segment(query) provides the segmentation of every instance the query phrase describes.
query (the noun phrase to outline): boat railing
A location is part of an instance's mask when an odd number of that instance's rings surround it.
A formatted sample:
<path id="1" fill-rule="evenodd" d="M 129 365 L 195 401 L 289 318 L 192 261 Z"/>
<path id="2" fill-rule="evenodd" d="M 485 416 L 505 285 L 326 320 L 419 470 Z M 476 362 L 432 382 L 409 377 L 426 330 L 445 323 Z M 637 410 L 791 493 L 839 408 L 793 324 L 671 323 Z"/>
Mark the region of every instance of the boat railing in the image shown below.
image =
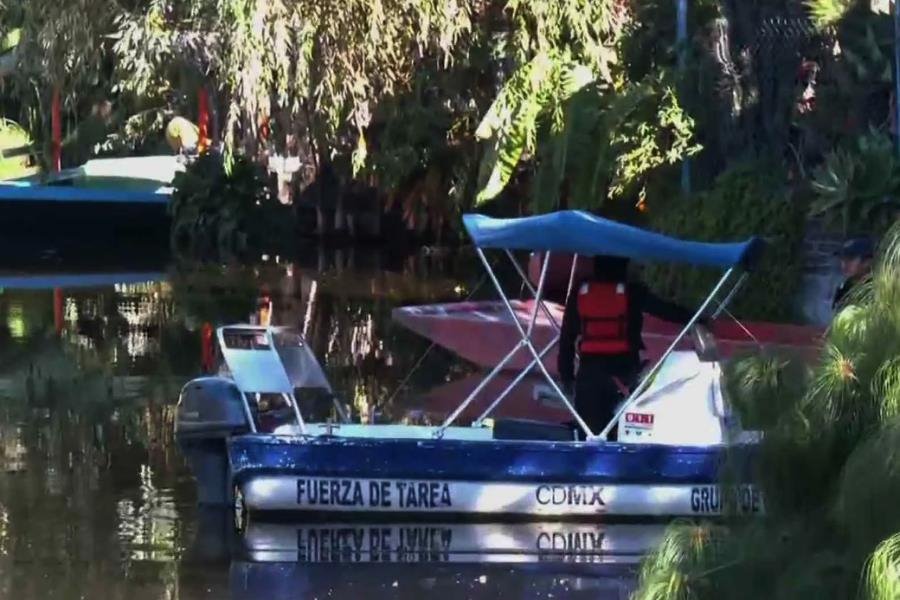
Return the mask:
<path id="1" fill-rule="evenodd" d="M 755 238 L 738 244 L 717 244 L 681 241 L 576 211 L 563 211 L 559 213 L 514 219 L 494 219 L 480 215 L 464 215 L 464 223 L 475 244 L 475 250 L 521 338 L 514 346 L 434 432 L 434 438 L 442 438 L 444 433 L 495 377 L 524 349 L 532 356 L 531 361 L 475 421 L 473 425 L 480 426 L 508 395 L 533 369 L 537 369 L 589 440 L 605 440 L 624 413 L 629 410 L 647 389 L 665 362 L 715 302 L 714 318 L 724 311 L 747 279 L 746 268 L 757 258 L 761 240 Z M 559 342 L 561 328 L 544 301 L 544 289 L 552 251 L 574 255 L 567 294 L 572 293 L 579 255 L 606 255 L 662 261 L 676 261 L 724 268 L 725 272 L 688 322 L 637 386 L 620 406 L 613 418 L 598 434 L 594 433 L 577 412 L 568 398 L 542 361 Z M 527 326 L 521 322 L 485 253 L 485 248 L 504 250 L 534 300 Z M 512 253 L 514 249 L 545 252 L 537 288 L 533 287 L 529 278 Z M 544 313 L 557 333 L 548 345 L 538 351 L 532 336 L 539 309 Z M 727 288 L 732 285 L 722 301 L 716 299 Z M 736 273 L 742 275 L 733 282 Z"/>

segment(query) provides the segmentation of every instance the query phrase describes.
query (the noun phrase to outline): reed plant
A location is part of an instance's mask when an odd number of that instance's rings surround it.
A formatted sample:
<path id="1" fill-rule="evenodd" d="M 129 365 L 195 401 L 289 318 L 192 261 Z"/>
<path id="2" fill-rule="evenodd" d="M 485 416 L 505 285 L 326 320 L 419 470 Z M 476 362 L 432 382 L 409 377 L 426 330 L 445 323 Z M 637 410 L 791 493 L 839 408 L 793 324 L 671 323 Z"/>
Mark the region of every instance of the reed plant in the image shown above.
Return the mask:
<path id="1" fill-rule="evenodd" d="M 765 499 L 765 515 L 754 519 L 727 515 L 715 522 L 672 523 L 660 548 L 644 560 L 634 600 L 794 598 L 883 600 L 900 598 L 900 438 L 900 224 L 887 236 L 872 275 L 854 291 L 848 305 L 836 315 L 827 333 L 818 362 L 808 369 L 784 357 L 762 353 L 736 360 L 726 368 L 726 392 L 745 426 L 764 432 L 752 473 Z M 723 471 L 723 484 L 733 481 L 733 474 Z"/>

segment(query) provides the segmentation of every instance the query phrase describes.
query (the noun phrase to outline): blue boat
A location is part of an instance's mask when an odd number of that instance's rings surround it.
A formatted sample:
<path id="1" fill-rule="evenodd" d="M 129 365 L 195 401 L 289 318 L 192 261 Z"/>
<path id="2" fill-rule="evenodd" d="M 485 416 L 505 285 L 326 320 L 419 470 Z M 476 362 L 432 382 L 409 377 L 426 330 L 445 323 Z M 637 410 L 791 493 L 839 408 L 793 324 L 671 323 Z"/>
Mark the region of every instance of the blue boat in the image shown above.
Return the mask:
<path id="1" fill-rule="evenodd" d="M 38 235 L 55 239 L 74 237 L 91 241 L 95 236 L 108 237 L 128 236 L 131 240 L 145 237 L 166 239 L 169 228 L 168 204 L 172 193 L 171 183 L 176 173 L 184 168 L 175 157 L 158 156 L 92 160 L 78 168 L 44 176 L 0 182 L 0 234 L 6 237 L 32 237 Z"/>
<path id="2" fill-rule="evenodd" d="M 466 215 L 463 222 L 491 279 L 510 313 L 510 303 L 484 251 L 503 250 L 518 268 L 513 250 L 613 255 L 636 259 L 675 261 L 725 269 L 725 273 L 659 362 L 651 367 L 633 393 L 621 403 L 612 421 L 600 433 L 590 430 L 542 362 L 559 337 L 541 349 L 531 340 L 531 327 L 515 321 L 522 337 L 484 381 L 490 381 L 523 347 L 534 360 L 473 424 L 464 427 L 454 423 L 484 387 L 476 388 L 440 426 L 424 426 L 315 421 L 313 408 L 332 401 L 335 415 L 345 414 L 303 337 L 287 329 L 238 325 L 219 328 L 217 337 L 222 366 L 218 374 L 189 382 L 181 392 L 176 419 L 176 436 L 197 479 L 200 503 L 234 504 L 240 517 L 255 513 L 370 515 L 423 519 L 591 519 L 599 517 L 661 517 L 763 512 L 761 492 L 749 483 L 759 433 L 744 431 L 721 392 L 721 371 L 713 342 L 697 323 L 705 313 L 717 317 L 740 288 L 762 245 L 758 239 L 724 245 L 680 241 L 573 210 L 515 220 Z M 570 412 L 577 429 L 565 424 L 491 418 L 491 414 L 516 384 L 535 369 L 545 378 L 548 392 Z M 536 289 L 524 278 L 535 300 L 532 323 L 541 309 L 547 261 Z M 694 336 L 696 351 L 675 351 L 685 337 Z M 721 487 L 725 468 L 731 485 Z M 615 427 L 618 441 L 606 439 Z"/>

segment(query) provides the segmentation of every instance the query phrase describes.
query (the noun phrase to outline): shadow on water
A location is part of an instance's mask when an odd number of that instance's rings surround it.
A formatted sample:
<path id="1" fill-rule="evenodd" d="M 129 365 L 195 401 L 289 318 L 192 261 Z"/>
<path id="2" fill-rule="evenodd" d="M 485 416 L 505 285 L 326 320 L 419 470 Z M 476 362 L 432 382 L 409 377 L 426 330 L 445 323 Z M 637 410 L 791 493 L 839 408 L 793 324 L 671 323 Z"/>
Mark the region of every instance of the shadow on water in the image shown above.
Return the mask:
<path id="1" fill-rule="evenodd" d="M 180 386 L 202 370 L 204 326 L 270 315 L 273 323 L 301 328 L 322 361 L 337 393 L 362 414 L 375 413 L 385 420 L 405 420 L 426 412 L 438 419 L 445 408 L 428 391 L 468 378 L 474 370 L 440 350 L 430 351 L 410 378 L 406 378 L 428 348 L 428 342 L 391 323 L 391 310 L 398 305 L 453 300 L 467 296 L 480 277 L 470 256 L 384 256 L 367 249 L 322 250 L 314 247 L 291 258 L 269 256 L 247 265 L 172 263 L 146 256 L 135 263 L 120 255 L 104 262 L 102 255 L 65 261 L 55 254 L 0 266 L 0 598 L 147 599 L 420 598 L 427 594 L 447 598 L 625 598 L 635 562 L 660 534 L 656 526 L 542 525 L 251 524 L 243 534 L 235 534 L 230 516 L 196 509 L 193 483 L 174 444 L 174 406 Z"/>

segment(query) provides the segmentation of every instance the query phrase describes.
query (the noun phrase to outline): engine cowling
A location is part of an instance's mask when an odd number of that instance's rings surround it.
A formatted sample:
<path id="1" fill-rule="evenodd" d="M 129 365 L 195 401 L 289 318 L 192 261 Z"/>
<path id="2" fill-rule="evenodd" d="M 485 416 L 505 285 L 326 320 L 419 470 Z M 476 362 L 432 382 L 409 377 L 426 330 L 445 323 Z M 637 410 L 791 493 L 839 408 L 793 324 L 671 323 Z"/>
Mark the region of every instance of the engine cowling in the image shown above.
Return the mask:
<path id="1" fill-rule="evenodd" d="M 233 494 L 230 467 L 227 454 L 226 442 L 229 437 L 250 432 L 244 400 L 240 391 L 232 380 L 219 377 L 206 377 L 189 381 L 181 391 L 177 408 L 175 426 L 176 439 L 179 444 L 197 483 L 198 504 L 204 505 L 229 506 L 233 503 Z"/>
<path id="2" fill-rule="evenodd" d="M 181 441 L 192 439 L 221 439 L 248 432 L 250 429 L 246 414 L 244 400 L 240 391 L 231 379 L 217 377 L 207 377 L 193 380 L 187 383 L 182 390 L 178 403 L 175 426 L 176 437 Z"/>

